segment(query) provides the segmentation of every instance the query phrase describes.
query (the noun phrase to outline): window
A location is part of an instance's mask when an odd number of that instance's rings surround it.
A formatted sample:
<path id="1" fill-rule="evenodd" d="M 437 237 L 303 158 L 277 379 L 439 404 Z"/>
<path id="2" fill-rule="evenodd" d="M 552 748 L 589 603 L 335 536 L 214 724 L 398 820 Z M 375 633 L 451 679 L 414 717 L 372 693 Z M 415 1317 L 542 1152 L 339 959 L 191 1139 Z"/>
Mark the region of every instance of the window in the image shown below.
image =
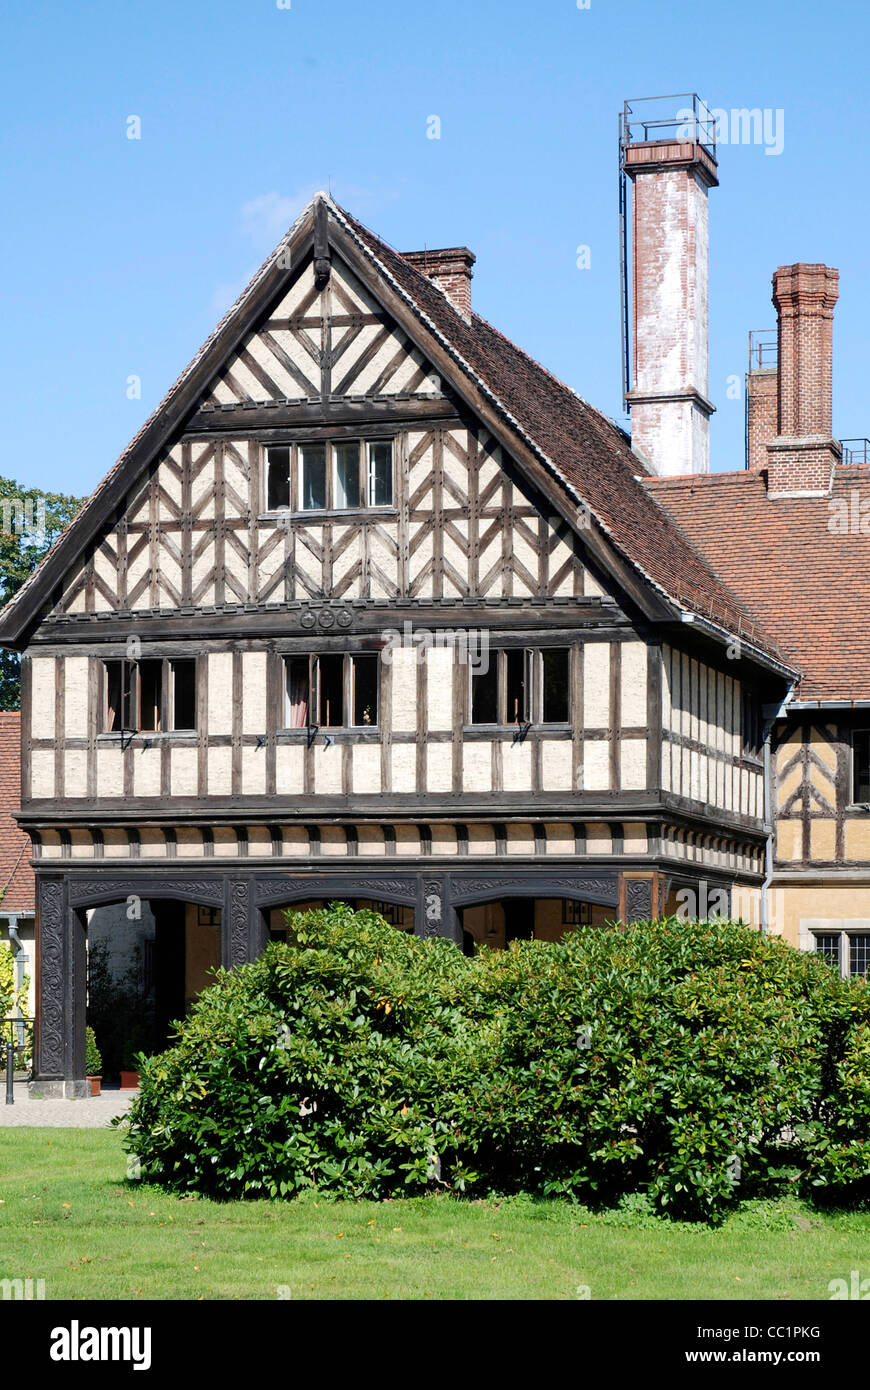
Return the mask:
<path id="1" fill-rule="evenodd" d="M 193 731 L 196 727 L 196 660 L 192 658 L 170 660 L 163 658 L 150 658 L 137 661 L 117 660 L 104 662 L 104 705 L 103 732 L 130 732 Z"/>
<path id="2" fill-rule="evenodd" d="M 866 977 L 870 971 L 870 930 L 862 931 L 814 932 L 814 949 L 835 968 L 837 972 L 845 976 Z"/>
<path id="3" fill-rule="evenodd" d="M 564 925 L 587 925 L 592 923 L 592 904 L 576 900 L 562 900 L 562 921 Z"/>
<path id="4" fill-rule="evenodd" d="M 138 671 L 139 697 L 139 713 L 138 728 L 143 731 L 161 731 L 162 686 L 163 662 L 158 660 L 143 660 L 133 669 Z"/>
<path id="5" fill-rule="evenodd" d="M 852 804 L 863 804 L 870 803 L 870 730 L 859 730 L 854 732 L 853 737 Z"/>
<path id="6" fill-rule="evenodd" d="M 569 653 L 567 649 L 546 649 L 541 652 L 543 673 L 542 710 L 542 723 L 568 723 L 570 718 L 569 684 Z"/>
<path id="7" fill-rule="evenodd" d="M 345 721 L 344 686 L 344 658 L 340 655 L 324 655 L 317 658 L 314 666 L 316 677 L 315 689 L 317 700 L 317 724 L 322 727 L 344 727 Z"/>
<path id="8" fill-rule="evenodd" d="M 374 507 L 392 505 L 393 496 L 392 445 L 388 442 L 370 442 L 366 447 L 366 453 L 368 484 L 368 505 Z"/>
<path id="9" fill-rule="evenodd" d="M 498 653 L 491 651 L 487 672 L 472 674 L 471 691 L 471 724 L 494 724 L 499 722 L 498 703 Z"/>
<path id="10" fill-rule="evenodd" d="M 353 725 L 359 727 L 373 726 L 377 724 L 378 702 L 378 659 L 376 655 L 364 655 L 351 658 L 351 666 Z"/>
<path id="11" fill-rule="evenodd" d="M 296 506 L 300 511 L 335 510 L 356 510 L 369 507 L 387 507 L 393 505 L 393 447 L 390 441 L 358 439 L 273 446 L 266 449 L 266 504 L 269 511 Z"/>
<path id="12" fill-rule="evenodd" d="M 359 507 L 361 503 L 360 486 L 360 451 L 359 444 L 355 442 L 334 444 L 335 492 L 334 500 L 336 508 L 348 508 Z"/>
<path id="13" fill-rule="evenodd" d="M 815 951 L 835 967 L 839 973 L 840 967 L 840 933 L 817 933 L 815 937 Z"/>
<path id="14" fill-rule="evenodd" d="M 135 669 L 133 663 L 122 660 L 104 662 L 105 677 L 104 686 L 105 695 L 103 728 L 105 732 L 118 732 L 134 729 L 135 723 L 133 692 L 133 673 Z"/>
<path id="15" fill-rule="evenodd" d="M 267 509 L 272 510 L 289 507 L 290 503 L 290 449 L 286 447 L 275 447 L 267 450 Z"/>
<path id="16" fill-rule="evenodd" d="M 327 505 L 326 466 L 326 446 L 321 444 L 300 445 L 299 452 L 300 474 L 300 509 L 305 510 L 325 509 Z"/>
<path id="17" fill-rule="evenodd" d="M 865 976 L 870 966 L 870 934 L 849 934 L 849 973 L 853 976 Z"/>
<path id="18" fill-rule="evenodd" d="M 530 669 L 532 653 L 523 649 L 505 651 L 503 655 L 505 668 L 504 685 L 506 693 L 505 723 L 522 724 L 531 722 L 531 692 Z"/>
<path id="19" fill-rule="evenodd" d="M 285 728 L 313 728 L 377 727 L 378 722 L 379 659 L 376 654 L 322 654 L 285 658 Z"/>
<path id="20" fill-rule="evenodd" d="M 562 724 L 570 721 L 570 654 L 568 648 L 490 650 L 488 669 L 484 672 L 471 674 L 470 724 L 526 725 L 531 723 L 546 724 Z"/>
<path id="21" fill-rule="evenodd" d="M 173 730 L 196 730 L 196 663 L 194 658 L 174 660 L 169 663 L 171 680 L 172 718 L 171 726 Z"/>

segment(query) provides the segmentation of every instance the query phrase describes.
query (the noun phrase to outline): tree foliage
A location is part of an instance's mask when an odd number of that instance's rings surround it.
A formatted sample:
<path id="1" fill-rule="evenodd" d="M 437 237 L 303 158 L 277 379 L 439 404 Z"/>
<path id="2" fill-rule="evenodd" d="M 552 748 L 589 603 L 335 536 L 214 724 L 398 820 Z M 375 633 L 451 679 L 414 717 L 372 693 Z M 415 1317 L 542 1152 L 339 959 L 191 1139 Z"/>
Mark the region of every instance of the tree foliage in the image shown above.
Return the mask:
<path id="1" fill-rule="evenodd" d="M 0 476 L 0 608 L 14 596 L 82 506 L 85 499 L 65 494 L 49 492 L 27 487 L 12 479 Z M 20 659 L 17 653 L 2 649 L 0 653 L 0 710 L 17 710 L 20 706 Z"/>

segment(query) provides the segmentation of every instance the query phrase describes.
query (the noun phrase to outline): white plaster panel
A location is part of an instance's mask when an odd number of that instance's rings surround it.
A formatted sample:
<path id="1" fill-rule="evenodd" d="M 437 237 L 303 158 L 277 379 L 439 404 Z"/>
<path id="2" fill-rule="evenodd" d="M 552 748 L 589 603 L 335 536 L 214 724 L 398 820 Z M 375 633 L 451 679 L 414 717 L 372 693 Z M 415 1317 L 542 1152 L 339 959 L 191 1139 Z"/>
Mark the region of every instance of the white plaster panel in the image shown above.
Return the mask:
<path id="1" fill-rule="evenodd" d="M 492 791 L 492 743 L 476 741 L 463 745 L 463 790 L 467 792 Z"/>
<path id="2" fill-rule="evenodd" d="M 85 657 L 66 657 L 64 661 L 64 731 L 66 737 L 85 737 L 89 734 L 88 721 L 88 695 L 87 691 L 89 659 Z"/>
<path id="3" fill-rule="evenodd" d="M 232 750 L 229 746 L 209 748 L 207 760 L 208 796 L 229 796 L 232 791 Z"/>
<path id="4" fill-rule="evenodd" d="M 544 790 L 570 790 L 572 775 L 572 746 L 567 740 L 542 740 L 541 749 L 541 765 L 542 785 Z"/>
<path id="5" fill-rule="evenodd" d="M 276 791 L 278 795 L 302 793 L 304 784 L 304 766 L 305 748 L 300 744 L 279 744 L 276 748 Z"/>
<path id="6" fill-rule="evenodd" d="M 416 745 L 412 744 L 392 745 L 391 754 L 391 776 L 393 792 L 400 793 L 412 792 L 416 790 Z"/>
<path id="7" fill-rule="evenodd" d="M 381 790 L 381 748 L 379 744 L 355 744 L 351 751 L 352 786 L 355 793 L 378 794 Z"/>
<path id="8" fill-rule="evenodd" d="M 231 652 L 210 653 L 208 660 L 208 724 L 209 734 L 228 734 L 232 732 L 233 698 L 233 657 Z"/>
<path id="9" fill-rule="evenodd" d="M 120 748 L 112 747 L 107 748 L 99 747 L 96 755 L 97 767 L 97 797 L 123 797 L 123 762 Z"/>
<path id="10" fill-rule="evenodd" d="M 647 648 L 645 642 L 623 642 L 621 649 L 621 719 L 623 726 L 638 727 L 647 725 Z"/>
<path id="11" fill-rule="evenodd" d="M 426 654 L 427 666 L 427 717 L 428 729 L 432 731 L 447 731 L 452 729 L 452 690 L 455 653 L 452 647 L 431 648 Z"/>
<path id="12" fill-rule="evenodd" d="M 136 749 L 133 755 L 133 784 L 135 797 L 152 796 L 156 797 L 160 795 L 162 754 L 160 749 L 152 747 L 151 749 Z"/>
<path id="13" fill-rule="evenodd" d="M 602 740 L 588 740 L 584 743 L 583 756 L 583 784 L 584 790 L 605 790 L 610 789 L 610 771 L 609 742 Z"/>
<path id="14" fill-rule="evenodd" d="M 53 798 L 55 789 L 55 756 L 53 750 L 32 750 L 31 755 L 31 794 L 34 799 Z"/>
<path id="15" fill-rule="evenodd" d="M 173 747 L 170 752 L 170 787 L 172 796 L 193 796 L 197 794 L 198 751 L 196 747 Z"/>
<path id="16" fill-rule="evenodd" d="M 427 779 L 427 789 L 431 792 L 449 792 L 452 788 L 452 748 L 450 744 L 430 744 L 426 749 Z"/>
<path id="17" fill-rule="evenodd" d="M 583 680 L 583 725 L 588 728 L 609 728 L 610 717 L 611 644 L 607 642 L 589 642 L 584 645 L 583 652 L 584 671 Z"/>
<path id="18" fill-rule="evenodd" d="M 267 727 L 266 652 L 242 652 L 242 681 L 243 695 L 242 724 L 243 732 L 257 734 L 265 733 Z"/>
<path id="19" fill-rule="evenodd" d="M 622 790 L 638 790 L 646 787 L 646 755 L 647 739 L 623 738 L 620 745 L 620 782 Z"/>

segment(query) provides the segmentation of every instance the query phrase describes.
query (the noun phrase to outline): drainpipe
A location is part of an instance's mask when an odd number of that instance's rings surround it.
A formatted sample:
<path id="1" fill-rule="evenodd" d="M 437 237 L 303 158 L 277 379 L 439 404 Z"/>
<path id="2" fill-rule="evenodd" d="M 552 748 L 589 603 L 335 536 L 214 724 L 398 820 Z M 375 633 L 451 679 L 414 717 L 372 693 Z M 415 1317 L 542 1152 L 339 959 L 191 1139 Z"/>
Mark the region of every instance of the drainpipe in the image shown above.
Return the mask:
<path id="1" fill-rule="evenodd" d="M 773 857 L 772 837 L 773 835 L 771 769 L 772 765 L 771 750 L 771 737 L 774 724 L 774 719 L 765 719 L 763 725 L 763 803 L 764 819 L 763 828 L 765 836 L 765 876 L 762 884 L 760 905 L 761 913 L 761 936 L 768 936 L 770 931 L 768 899 L 769 890 L 772 879 Z"/>

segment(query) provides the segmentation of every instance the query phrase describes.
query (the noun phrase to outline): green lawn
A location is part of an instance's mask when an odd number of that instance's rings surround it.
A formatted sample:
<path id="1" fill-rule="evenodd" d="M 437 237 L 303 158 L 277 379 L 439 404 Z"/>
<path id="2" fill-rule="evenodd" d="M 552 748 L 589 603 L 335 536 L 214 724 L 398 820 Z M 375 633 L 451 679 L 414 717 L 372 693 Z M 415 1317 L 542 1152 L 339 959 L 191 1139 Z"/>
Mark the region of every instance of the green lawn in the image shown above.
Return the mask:
<path id="1" fill-rule="evenodd" d="M 577 1299 L 579 1286 L 589 1286 L 591 1299 L 828 1299 L 828 1281 L 857 1269 L 870 1277 L 870 1213 L 821 1215 L 795 1201 L 748 1205 L 719 1229 L 675 1225 L 627 1213 L 592 1214 L 562 1201 L 464 1202 L 437 1196 L 379 1203 L 314 1200 L 222 1204 L 167 1196 L 157 1189 L 126 1181 L 120 1135 L 112 1130 L 0 1129 L 0 1278 L 45 1278 L 47 1299 L 106 1298 L 210 1299 L 343 1298 Z"/>

